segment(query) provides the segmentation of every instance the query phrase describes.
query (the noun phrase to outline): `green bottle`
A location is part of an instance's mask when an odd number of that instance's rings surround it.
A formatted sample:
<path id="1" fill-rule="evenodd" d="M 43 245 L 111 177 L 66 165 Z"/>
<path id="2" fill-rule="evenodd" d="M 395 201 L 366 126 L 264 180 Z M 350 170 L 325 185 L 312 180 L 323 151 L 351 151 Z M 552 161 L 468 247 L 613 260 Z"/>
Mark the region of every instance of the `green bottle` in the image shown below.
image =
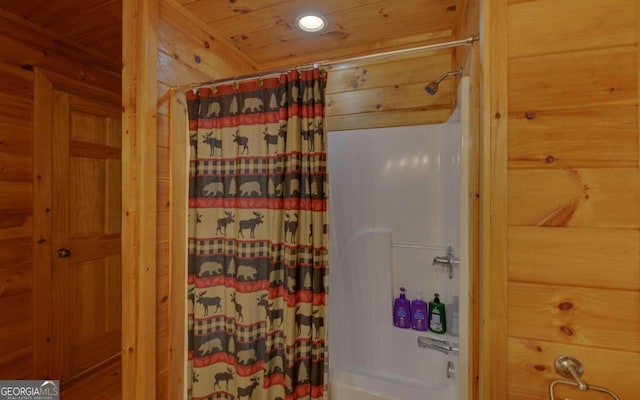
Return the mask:
<path id="1" fill-rule="evenodd" d="M 433 332 L 438 334 L 442 334 L 446 333 L 446 325 L 445 306 L 440 301 L 438 293 L 434 293 L 434 300 L 429 302 L 429 330 Z"/>

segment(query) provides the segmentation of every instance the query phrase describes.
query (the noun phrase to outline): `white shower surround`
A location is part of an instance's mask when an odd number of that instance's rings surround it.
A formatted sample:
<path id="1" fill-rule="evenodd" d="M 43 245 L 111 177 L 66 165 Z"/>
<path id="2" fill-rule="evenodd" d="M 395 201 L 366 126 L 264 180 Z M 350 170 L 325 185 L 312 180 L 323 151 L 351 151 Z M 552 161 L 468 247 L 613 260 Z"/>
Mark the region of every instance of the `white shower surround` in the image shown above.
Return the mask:
<path id="1" fill-rule="evenodd" d="M 468 170 L 468 159 L 461 157 L 468 145 L 468 134 L 462 134 L 468 127 L 468 119 L 459 117 L 468 114 L 468 78 L 463 78 L 460 85 L 458 107 L 448 122 L 434 125 L 332 132 L 328 134 L 330 185 L 330 282 L 329 309 L 329 367 L 331 400 L 378 400 L 389 399 L 460 400 L 460 387 L 468 384 L 466 357 L 468 349 L 463 348 L 460 357 L 417 347 L 417 336 L 425 336 L 457 342 L 468 342 L 468 322 L 461 317 L 469 312 L 468 293 L 466 224 L 459 223 L 468 219 L 461 190 L 469 176 L 460 171 Z M 417 291 L 423 291 L 426 302 L 437 292 L 445 304 L 451 304 L 454 296 L 460 296 L 460 337 L 399 329 L 392 325 L 392 305 L 401 285 L 406 287 L 409 299 L 415 299 Z M 456 257 L 462 254 L 460 267 L 455 269 L 454 279 L 450 280 L 445 268 L 432 265 L 433 257 L 445 255 L 447 246 L 454 246 Z M 447 361 L 454 361 L 456 368 L 456 379 L 446 378 Z M 415 248 L 406 246 L 418 245 L 426 248 Z"/>

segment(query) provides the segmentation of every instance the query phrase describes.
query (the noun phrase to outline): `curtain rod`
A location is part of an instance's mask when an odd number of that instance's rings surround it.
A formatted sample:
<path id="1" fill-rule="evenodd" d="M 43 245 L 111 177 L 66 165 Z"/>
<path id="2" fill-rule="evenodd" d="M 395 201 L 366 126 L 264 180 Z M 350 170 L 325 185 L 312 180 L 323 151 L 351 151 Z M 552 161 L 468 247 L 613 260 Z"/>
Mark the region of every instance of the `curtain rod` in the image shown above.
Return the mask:
<path id="1" fill-rule="evenodd" d="M 286 72 L 292 69 L 298 69 L 312 67 L 323 67 L 357 61 L 369 60 L 397 55 L 408 54 L 424 51 L 443 49 L 462 46 L 469 46 L 479 39 L 476 35 L 464 39 L 432 44 L 410 48 L 383 52 L 366 55 L 347 58 L 331 60 L 326 60 L 283 69 L 283 68 L 264 72 L 260 72 L 229 78 L 218 79 L 209 81 L 177 86 L 172 86 L 171 89 L 177 91 L 197 88 L 210 85 L 234 82 L 272 75 Z"/>

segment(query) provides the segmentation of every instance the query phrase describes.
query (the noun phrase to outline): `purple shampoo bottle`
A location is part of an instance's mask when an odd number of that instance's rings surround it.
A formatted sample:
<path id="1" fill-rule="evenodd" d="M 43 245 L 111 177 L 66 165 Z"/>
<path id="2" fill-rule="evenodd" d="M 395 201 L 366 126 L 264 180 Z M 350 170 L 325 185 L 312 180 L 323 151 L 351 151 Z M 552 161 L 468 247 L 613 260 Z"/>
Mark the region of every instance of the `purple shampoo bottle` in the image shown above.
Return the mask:
<path id="1" fill-rule="evenodd" d="M 420 331 L 428 331 L 428 324 L 427 320 L 428 316 L 428 312 L 427 303 L 423 299 L 423 294 L 421 290 L 419 293 L 418 299 L 411 301 L 411 325 L 412 329 Z"/>
<path id="2" fill-rule="evenodd" d="M 401 286 L 400 290 L 401 292 L 399 297 L 395 299 L 393 311 L 394 315 L 394 326 L 401 328 L 407 329 L 411 327 L 411 312 L 410 301 L 406 297 L 405 292 L 405 288 Z"/>

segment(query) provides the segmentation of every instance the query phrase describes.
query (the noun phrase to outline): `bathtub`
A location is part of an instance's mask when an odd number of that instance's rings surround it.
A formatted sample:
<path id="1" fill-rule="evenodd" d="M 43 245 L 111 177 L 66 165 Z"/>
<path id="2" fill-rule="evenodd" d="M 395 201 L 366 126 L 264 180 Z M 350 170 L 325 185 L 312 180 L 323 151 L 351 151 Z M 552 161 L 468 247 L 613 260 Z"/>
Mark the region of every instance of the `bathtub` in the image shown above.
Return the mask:
<path id="1" fill-rule="evenodd" d="M 470 297 L 468 267 L 469 242 L 468 238 L 469 204 L 463 188 L 469 185 L 469 147 L 468 124 L 469 106 L 469 77 L 461 79 L 458 107 L 451 120 L 443 124 L 419 127 L 404 127 L 389 133 L 378 130 L 328 133 L 330 180 L 330 258 L 328 320 L 329 374 L 329 395 L 332 400 L 463 400 L 469 391 L 469 317 Z M 441 335 L 393 327 L 393 299 L 399 294 L 399 286 L 407 286 L 408 298 L 415 298 L 418 290 L 424 291 L 424 301 L 430 301 L 436 291 L 445 304 L 452 302 L 454 295 L 459 297 L 460 306 L 459 335 Z M 460 354 L 446 354 L 417 346 L 417 340 L 422 335 L 460 345 Z M 451 280 L 445 268 L 432 265 L 433 257 L 446 255 L 447 246 L 452 246 L 460 261 Z M 456 371 L 448 375 L 450 365 Z"/>
<path id="2" fill-rule="evenodd" d="M 425 388 L 420 385 L 415 385 L 409 382 L 403 382 L 396 379 L 389 379 L 378 376 L 370 376 L 343 371 L 334 373 L 329 384 L 329 400 L 399 400 L 404 399 L 427 400 L 439 400 L 443 399 L 454 398 L 455 394 L 455 386 L 451 384 L 444 388 Z"/>
<path id="3" fill-rule="evenodd" d="M 331 400 L 382 400 L 386 399 L 401 400 L 458 400 L 458 386 L 455 378 L 446 376 L 449 363 L 457 370 L 458 357 L 454 354 L 449 355 L 430 349 L 420 348 L 417 343 L 418 337 L 424 336 L 457 343 L 457 337 L 394 327 L 392 323 L 391 286 L 393 272 L 389 266 L 393 257 L 392 232 L 384 229 L 371 229 L 359 232 L 346 245 L 347 250 L 339 263 L 346 265 L 365 265 L 369 269 L 365 275 L 355 269 L 346 269 L 341 272 L 339 281 L 334 283 L 329 292 L 334 294 L 333 302 L 329 303 L 329 391 Z M 334 303 L 338 295 L 348 306 Z M 438 271 L 443 279 L 448 279 L 445 271 Z M 375 293 L 384 293 L 388 296 L 374 296 Z M 425 256 L 431 259 L 433 254 Z"/>

